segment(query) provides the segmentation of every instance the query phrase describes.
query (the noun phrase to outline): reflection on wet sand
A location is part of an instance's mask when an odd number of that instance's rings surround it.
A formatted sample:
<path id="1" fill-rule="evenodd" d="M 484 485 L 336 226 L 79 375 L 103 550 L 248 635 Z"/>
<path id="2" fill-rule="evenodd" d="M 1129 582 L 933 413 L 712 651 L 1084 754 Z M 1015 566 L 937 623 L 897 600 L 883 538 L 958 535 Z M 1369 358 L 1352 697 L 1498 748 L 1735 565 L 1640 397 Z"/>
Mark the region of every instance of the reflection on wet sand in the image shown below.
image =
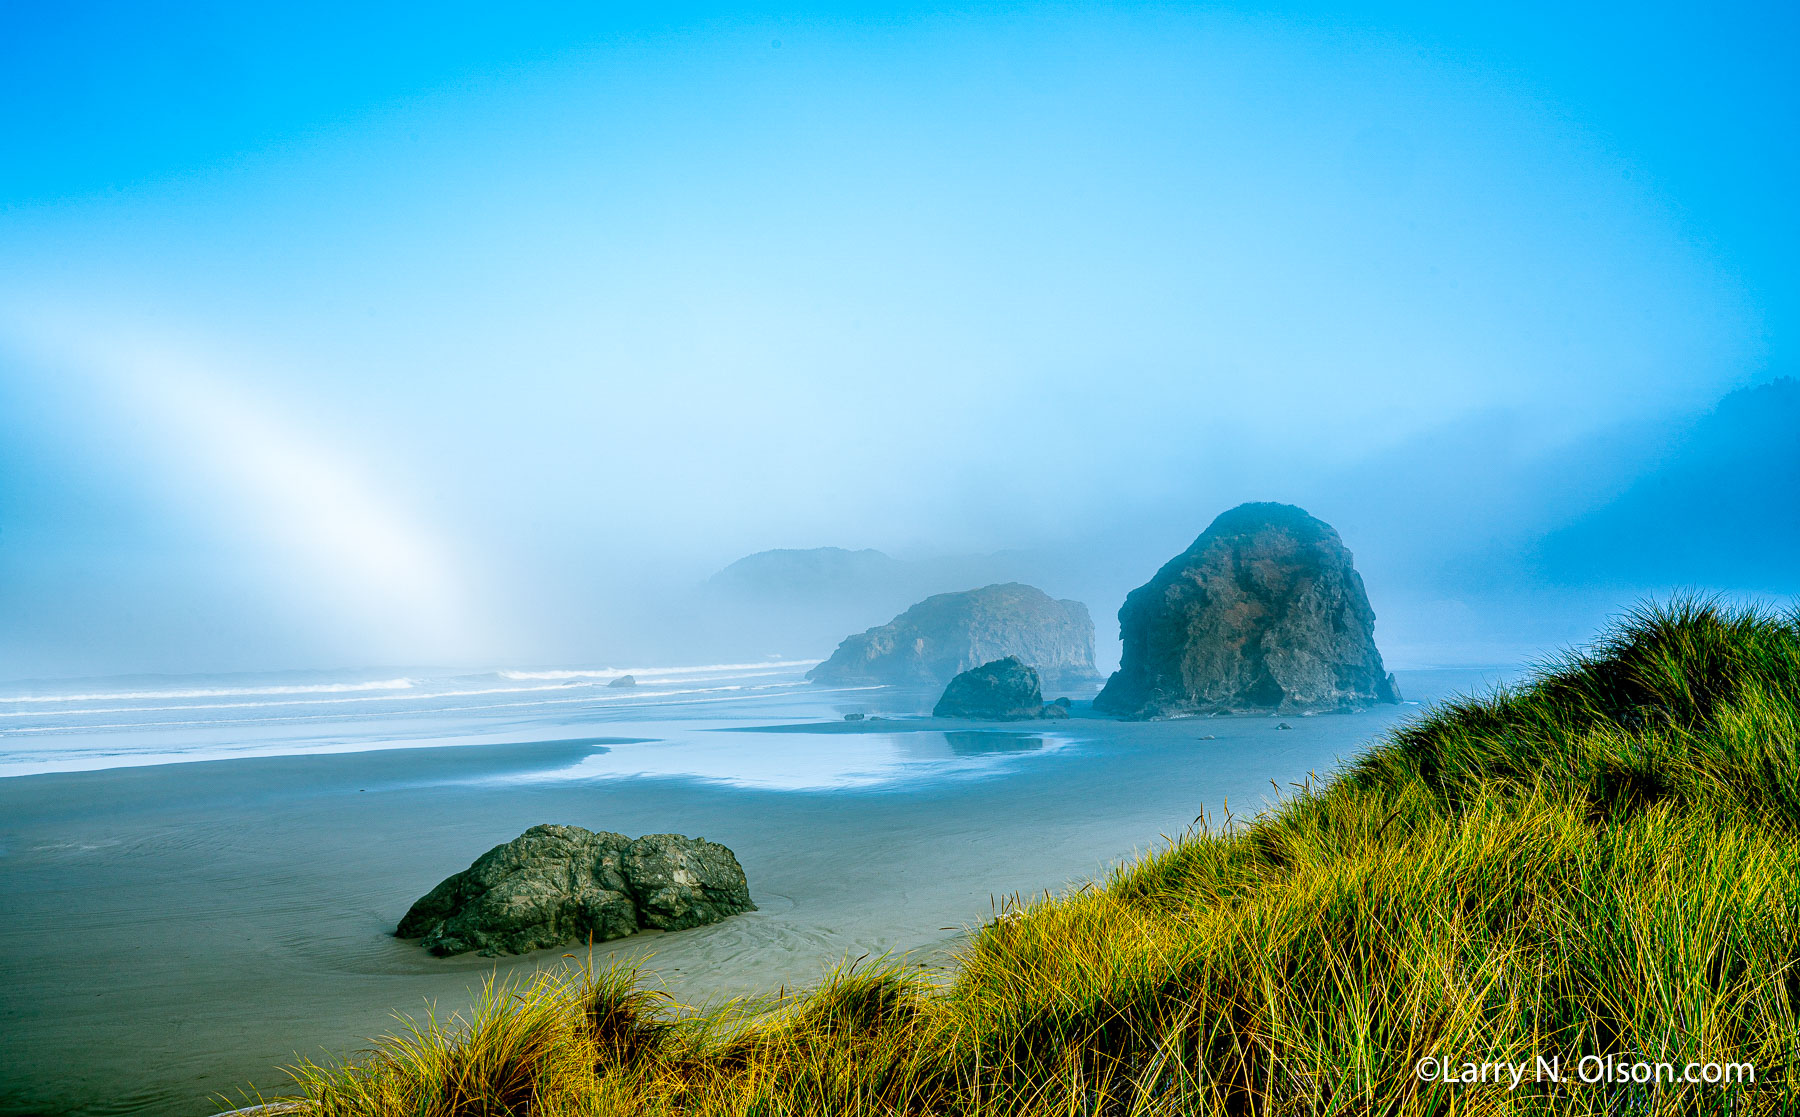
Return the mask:
<path id="1" fill-rule="evenodd" d="M 961 756 L 984 755 L 1027 752 L 1041 749 L 1046 745 L 1043 736 L 1010 732 L 990 731 L 948 731 L 944 736 L 952 753 Z"/>

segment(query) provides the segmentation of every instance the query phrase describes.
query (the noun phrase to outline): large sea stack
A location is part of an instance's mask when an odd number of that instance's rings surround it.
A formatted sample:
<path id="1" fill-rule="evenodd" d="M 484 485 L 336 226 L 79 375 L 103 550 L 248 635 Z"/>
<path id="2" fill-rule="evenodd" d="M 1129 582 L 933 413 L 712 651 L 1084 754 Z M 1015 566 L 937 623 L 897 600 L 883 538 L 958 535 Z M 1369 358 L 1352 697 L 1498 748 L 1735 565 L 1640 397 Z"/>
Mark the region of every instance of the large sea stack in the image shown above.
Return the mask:
<path id="1" fill-rule="evenodd" d="M 1039 589 L 1016 582 L 929 597 L 885 624 L 845 639 L 831 657 L 813 669 L 807 677 L 823 683 L 864 683 L 941 686 L 968 669 L 1013 655 L 1034 669 L 1044 680 L 1061 686 L 1093 679 L 1093 623 L 1086 607 L 1077 601 L 1053 599 Z"/>
<path id="2" fill-rule="evenodd" d="M 1261 711 L 1288 712 L 1329 711 L 1398 700 L 1398 691 L 1373 641 L 1374 615 L 1351 555 L 1333 528 L 1292 505 L 1250 502 L 1221 514 L 1189 549 L 1163 566 L 1149 582 L 1130 593 L 1119 613 L 1123 649 L 1121 666 L 1094 702 L 1095 710 L 1130 717 Z"/>

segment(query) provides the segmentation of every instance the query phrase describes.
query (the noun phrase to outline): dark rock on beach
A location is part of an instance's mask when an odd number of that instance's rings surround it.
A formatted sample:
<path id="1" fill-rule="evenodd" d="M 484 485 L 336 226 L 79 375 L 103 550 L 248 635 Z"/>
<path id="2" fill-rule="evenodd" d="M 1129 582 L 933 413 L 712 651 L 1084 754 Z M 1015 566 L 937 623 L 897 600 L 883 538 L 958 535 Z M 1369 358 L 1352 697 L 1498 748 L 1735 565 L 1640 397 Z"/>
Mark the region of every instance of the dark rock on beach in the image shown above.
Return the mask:
<path id="1" fill-rule="evenodd" d="M 1123 649 L 1121 666 L 1094 702 L 1095 710 L 1131 717 L 1160 717 L 1223 712 L 1299 712 L 1336 710 L 1400 700 L 1392 676 L 1387 674 L 1373 639 L 1374 615 L 1348 549 L 1329 525 L 1288 504 L 1245 504 L 1220 515 L 1188 550 L 1170 561 L 1146 584 L 1131 593 L 1119 613 Z"/>
<path id="2" fill-rule="evenodd" d="M 624 874 L 638 905 L 640 926 L 666 931 L 675 931 L 717 922 L 735 914 L 755 909 L 748 892 L 746 876 L 731 850 L 722 845 L 672 834 L 647 835 L 630 843 L 624 854 Z"/>
<path id="3" fill-rule="evenodd" d="M 1012 655 L 1033 668 L 1042 678 L 1071 682 L 1089 681 L 1097 676 L 1093 664 L 1093 625 L 1086 607 L 1079 602 L 1053 599 L 1039 589 L 1019 583 L 1007 583 L 929 597 L 885 624 L 843 640 L 832 656 L 809 672 L 808 678 L 825 683 L 943 685 L 960 673 Z"/>
<path id="4" fill-rule="evenodd" d="M 1017 657 L 1006 657 L 963 672 L 951 680 L 933 711 L 933 716 L 993 720 L 1019 720 L 1043 718 L 1065 718 L 1069 716 L 1067 699 L 1049 704 L 1043 704 L 1038 674 Z"/>
<path id="5" fill-rule="evenodd" d="M 714 922 L 754 908 L 743 871 L 730 849 L 712 842 L 671 834 L 648 835 L 634 840 L 619 834 L 559 825 L 539 825 L 482 855 L 466 870 L 449 877 L 415 903 L 400 922 L 395 934 L 403 938 L 420 938 L 425 949 L 440 956 L 475 951 L 485 955 L 516 954 L 573 943 L 598 942 L 627 936 L 641 929 L 678 930 Z"/>

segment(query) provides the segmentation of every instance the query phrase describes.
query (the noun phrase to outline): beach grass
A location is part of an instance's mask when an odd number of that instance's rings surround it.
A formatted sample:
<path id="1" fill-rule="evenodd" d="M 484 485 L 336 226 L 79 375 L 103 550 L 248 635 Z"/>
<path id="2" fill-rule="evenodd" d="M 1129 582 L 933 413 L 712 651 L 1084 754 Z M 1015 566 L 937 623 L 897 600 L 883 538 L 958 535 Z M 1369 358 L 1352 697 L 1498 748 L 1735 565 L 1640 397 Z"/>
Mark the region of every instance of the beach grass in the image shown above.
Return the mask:
<path id="1" fill-rule="evenodd" d="M 1334 777 L 1291 789 L 1254 819 L 1214 819 L 1093 886 L 1009 909 L 973 933 L 948 971 L 928 975 L 894 960 L 845 966 L 807 993 L 691 1012 L 646 991 L 631 971 L 583 968 L 522 987 L 498 987 L 455 1018 L 418 1020 L 350 1063 L 298 1067 L 295 1096 L 329 1117 L 471 1117 L 493 1115 L 858 1115 L 1786 1113 L 1800 1108 L 1800 656 L 1800 620 L 1687 599 L 1631 614 L 1591 648 L 1546 665 L 1521 685 L 1427 710 Z M 1469 1065 L 1488 1081 L 1438 1082 Z"/>

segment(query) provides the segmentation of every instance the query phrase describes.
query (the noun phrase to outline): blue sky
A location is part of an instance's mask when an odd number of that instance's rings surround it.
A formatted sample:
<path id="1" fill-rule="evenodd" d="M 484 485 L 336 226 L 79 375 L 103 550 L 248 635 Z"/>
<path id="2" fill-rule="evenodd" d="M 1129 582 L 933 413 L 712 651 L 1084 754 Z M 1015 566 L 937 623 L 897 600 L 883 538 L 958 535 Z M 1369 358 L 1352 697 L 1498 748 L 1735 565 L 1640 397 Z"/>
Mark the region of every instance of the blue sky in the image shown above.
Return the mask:
<path id="1" fill-rule="evenodd" d="M 836 544 L 917 553 L 1073 545 L 1151 521 L 1167 527 L 1129 540 L 1148 555 L 1186 541 L 1230 503 L 1326 492 L 1323 480 L 1432 433 L 1500 414 L 1514 453 L 1551 449 L 1615 425 L 1701 410 L 1731 388 L 1795 368 L 1796 14 L 1778 5 L 1551 8 L 1036 5 L 886 8 L 8 4 L 0 23 L 0 672 L 9 675 L 581 656 L 627 650 L 605 622 L 612 597 L 691 579 L 761 547 Z"/>

